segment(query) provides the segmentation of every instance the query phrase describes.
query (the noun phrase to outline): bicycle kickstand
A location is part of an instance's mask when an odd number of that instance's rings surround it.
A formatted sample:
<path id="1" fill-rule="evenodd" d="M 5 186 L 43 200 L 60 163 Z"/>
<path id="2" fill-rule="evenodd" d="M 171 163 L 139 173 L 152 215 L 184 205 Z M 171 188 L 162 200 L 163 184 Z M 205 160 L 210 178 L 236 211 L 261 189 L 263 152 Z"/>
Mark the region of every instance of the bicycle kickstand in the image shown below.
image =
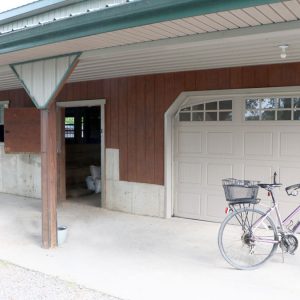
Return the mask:
<path id="1" fill-rule="evenodd" d="M 282 256 L 282 263 L 285 263 L 284 252 L 283 248 L 282 250 L 281 248 L 282 252 L 281 250 Z"/>

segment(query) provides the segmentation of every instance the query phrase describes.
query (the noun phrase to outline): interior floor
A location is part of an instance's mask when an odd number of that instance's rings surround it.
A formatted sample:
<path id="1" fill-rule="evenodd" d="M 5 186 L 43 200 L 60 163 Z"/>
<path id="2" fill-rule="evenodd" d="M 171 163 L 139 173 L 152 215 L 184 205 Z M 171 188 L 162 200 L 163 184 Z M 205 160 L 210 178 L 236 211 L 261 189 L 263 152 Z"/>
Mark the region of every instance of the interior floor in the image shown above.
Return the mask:
<path id="1" fill-rule="evenodd" d="M 90 193 L 86 195 L 83 195 L 75 197 L 67 197 L 67 201 L 76 201 L 76 203 L 84 204 L 84 205 L 97 207 L 101 207 L 101 193 Z"/>
<path id="2" fill-rule="evenodd" d="M 67 189 L 67 193 L 66 198 L 70 200 L 76 198 L 85 197 L 93 194 L 93 192 L 87 189 L 86 185 L 82 184 L 83 185 L 76 185 L 68 186 Z"/>

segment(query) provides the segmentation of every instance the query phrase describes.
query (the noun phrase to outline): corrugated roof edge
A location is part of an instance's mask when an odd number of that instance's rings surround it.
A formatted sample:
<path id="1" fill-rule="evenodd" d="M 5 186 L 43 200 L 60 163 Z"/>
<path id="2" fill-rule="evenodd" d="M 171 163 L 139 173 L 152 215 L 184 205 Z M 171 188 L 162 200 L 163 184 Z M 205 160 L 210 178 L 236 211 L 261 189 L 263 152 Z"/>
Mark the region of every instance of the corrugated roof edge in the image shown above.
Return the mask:
<path id="1" fill-rule="evenodd" d="M 33 2 L 32 2 L 16 8 L 0 13 L 0 25 L 11 22 L 38 14 L 54 9 L 66 6 L 80 2 L 84 1 L 82 0 L 41 0 Z"/>

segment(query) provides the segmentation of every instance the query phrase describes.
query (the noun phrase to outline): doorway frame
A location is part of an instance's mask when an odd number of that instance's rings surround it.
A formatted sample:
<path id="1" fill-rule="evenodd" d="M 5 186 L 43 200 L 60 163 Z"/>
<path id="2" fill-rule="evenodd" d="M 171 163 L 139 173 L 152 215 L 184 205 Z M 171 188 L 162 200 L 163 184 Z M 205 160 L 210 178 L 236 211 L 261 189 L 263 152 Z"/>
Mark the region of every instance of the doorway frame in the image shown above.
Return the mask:
<path id="1" fill-rule="evenodd" d="M 61 108 L 80 107 L 93 107 L 98 106 L 100 107 L 101 129 L 101 141 L 100 139 L 101 150 L 100 154 L 101 160 L 101 164 L 100 169 L 101 167 L 101 207 L 106 207 L 106 171 L 105 138 L 105 109 L 106 99 L 96 99 L 94 100 L 88 100 L 66 101 L 60 101 L 56 103 L 57 109 L 61 112 Z M 60 130 L 58 135 L 59 145 L 58 149 L 61 149 L 61 126 L 59 126 Z M 57 114 L 61 117 L 61 113 Z"/>

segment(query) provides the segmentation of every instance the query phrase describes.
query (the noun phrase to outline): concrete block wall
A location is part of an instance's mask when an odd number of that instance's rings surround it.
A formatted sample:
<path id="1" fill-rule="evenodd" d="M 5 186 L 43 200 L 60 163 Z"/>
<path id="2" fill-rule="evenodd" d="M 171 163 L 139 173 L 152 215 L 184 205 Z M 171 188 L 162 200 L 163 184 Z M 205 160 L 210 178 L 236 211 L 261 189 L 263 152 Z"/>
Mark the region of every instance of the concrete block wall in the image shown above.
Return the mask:
<path id="1" fill-rule="evenodd" d="M 29 197 L 41 198 L 41 159 L 40 155 L 36 154 L 5 154 L 4 149 L 4 144 L 0 144 L 0 192 L 12 194 Z"/>
<path id="2" fill-rule="evenodd" d="M 108 209 L 126 212 L 139 215 L 143 215 L 159 217 L 164 217 L 164 209 L 165 211 L 164 202 L 164 186 L 152 184 L 137 183 L 124 181 L 120 181 L 119 176 L 119 149 L 106 149 L 106 208 Z"/>

